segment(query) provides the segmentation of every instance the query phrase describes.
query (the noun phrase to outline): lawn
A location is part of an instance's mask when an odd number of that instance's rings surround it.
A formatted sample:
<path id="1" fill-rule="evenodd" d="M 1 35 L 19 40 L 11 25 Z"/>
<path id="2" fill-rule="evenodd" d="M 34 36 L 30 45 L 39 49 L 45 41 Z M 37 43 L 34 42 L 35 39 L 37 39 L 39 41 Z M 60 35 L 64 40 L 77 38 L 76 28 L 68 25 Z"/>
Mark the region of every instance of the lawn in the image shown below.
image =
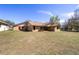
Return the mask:
<path id="1" fill-rule="evenodd" d="M 77 32 L 27 32 L 13 31 L 3 31 L 5 32 L 0 32 L 0 52 L 1 56 L 3 54 L 11 55 L 15 54 L 15 55 L 17 54 L 22 55 L 26 54 L 24 55 L 54 55 L 52 54 L 57 55 L 62 55 L 64 54 L 66 55 L 77 54 L 78 56 L 79 52 L 79 33 Z"/>

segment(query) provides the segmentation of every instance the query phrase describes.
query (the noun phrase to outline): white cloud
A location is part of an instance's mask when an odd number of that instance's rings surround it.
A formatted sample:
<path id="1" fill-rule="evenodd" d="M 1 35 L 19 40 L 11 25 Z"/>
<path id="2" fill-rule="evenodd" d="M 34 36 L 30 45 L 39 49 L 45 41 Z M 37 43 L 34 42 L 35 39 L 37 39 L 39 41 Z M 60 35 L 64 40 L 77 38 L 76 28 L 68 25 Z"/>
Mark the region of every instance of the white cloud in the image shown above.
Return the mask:
<path id="1" fill-rule="evenodd" d="M 62 15 L 69 18 L 70 17 L 74 15 L 74 11 L 73 12 L 65 13 Z M 74 10 L 75 10 L 79 8 L 79 4 L 77 5 L 76 5 Z"/>
<path id="2" fill-rule="evenodd" d="M 67 16 L 70 17 L 74 15 L 74 12 L 73 12 L 66 13 Z"/>
<path id="3" fill-rule="evenodd" d="M 60 16 L 63 16 L 69 18 L 74 15 L 74 12 L 68 12 L 70 13 L 65 13 Z"/>
<path id="4" fill-rule="evenodd" d="M 74 16 L 74 11 L 70 12 L 69 12 L 62 14 L 60 15 L 67 18 L 71 18 L 69 17 Z M 77 5 L 76 5 L 74 10 L 78 9 L 79 8 L 79 4 Z"/>
<path id="5" fill-rule="evenodd" d="M 70 12 L 66 13 L 60 14 L 60 19 L 61 17 L 60 23 L 66 22 L 64 21 L 67 20 L 73 16 L 74 14 L 74 12 Z"/>
<path id="6" fill-rule="evenodd" d="M 62 19 L 61 18 L 60 23 L 64 23 L 65 21 L 66 20 Z"/>
<path id="7" fill-rule="evenodd" d="M 79 8 L 79 4 L 78 6 L 77 4 L 76 9 Z"/>
<path id="8" fill-rule="evenodd" d="M 41 10 L 37 12 L 39 13 L 46 14 L 50 16 L 53 16 L 53 13 L 49 11 L 48 11 Z"/>

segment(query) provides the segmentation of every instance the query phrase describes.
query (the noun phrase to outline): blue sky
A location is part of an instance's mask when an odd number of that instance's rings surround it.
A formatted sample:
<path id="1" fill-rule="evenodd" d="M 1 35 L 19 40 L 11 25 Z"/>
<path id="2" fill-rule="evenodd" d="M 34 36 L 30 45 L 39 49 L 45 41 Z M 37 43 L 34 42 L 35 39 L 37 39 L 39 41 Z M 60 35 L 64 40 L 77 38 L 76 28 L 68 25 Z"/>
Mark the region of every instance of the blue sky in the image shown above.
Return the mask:
<path id="1" fill-rule="evenodd" d="M 0 4 L 0 19 L 10 20 L 16 23 L 19 23 L 29 19 L 33 21 L 46 22 L 48 22 L 51 16 L 56 15 L 58 15 L 61 20 L 61 22 L 62 22 L 68 18 L 72 15 L 73 15 L 74 10 L 78 8 L 79 6 L 79 5 L 75 4 Z"/>

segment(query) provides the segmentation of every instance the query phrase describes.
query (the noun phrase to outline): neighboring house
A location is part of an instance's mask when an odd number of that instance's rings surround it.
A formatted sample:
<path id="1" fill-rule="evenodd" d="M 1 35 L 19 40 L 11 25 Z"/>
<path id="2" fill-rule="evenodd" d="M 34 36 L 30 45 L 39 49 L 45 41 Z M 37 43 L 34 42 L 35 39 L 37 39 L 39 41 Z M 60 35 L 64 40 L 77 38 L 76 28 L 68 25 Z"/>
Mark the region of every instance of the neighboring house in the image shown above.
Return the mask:
<path id="1" fill-rule="evenodd" d="M 25 26 L 26 22 L 22 22 L 24 23 L 20 23 L 13 26 L 13 30 L 22 31 L 23 31 L 24 28 L 23 27 Z M 24 31 L 25 31 L 25 30 L 24 29 Z"/>
<path id="2" fill-rule="evenodd" d="M 0 21 L 0 31 L 5 31 L 10 29 L 10 27 L 6 22 Z"/>
<path id="3" fill-rule="evenodd" d="M 59 31 L 59 28 L 57 24 L 49 25 L 51 24 L 38 22 L 27 21 L 27 22 L 20 23 L 15 25 L 13 29 L 18 31 L 22 30 L 20 31 L 34 31 L 32 32 L 41 31 Z"/>

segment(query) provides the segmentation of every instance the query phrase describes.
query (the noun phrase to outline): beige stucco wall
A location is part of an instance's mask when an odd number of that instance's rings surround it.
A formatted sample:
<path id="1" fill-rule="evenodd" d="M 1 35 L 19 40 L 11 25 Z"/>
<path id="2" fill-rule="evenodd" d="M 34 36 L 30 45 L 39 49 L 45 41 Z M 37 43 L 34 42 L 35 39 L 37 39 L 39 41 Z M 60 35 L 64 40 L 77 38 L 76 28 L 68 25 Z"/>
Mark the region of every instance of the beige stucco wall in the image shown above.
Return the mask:
<path id="1" fill-rule="evenodd" d="M 13 30 L 15 30 L 19 31 L 19 26 L 15 26 L 17 27 L 13 27 Z"/>
<path id="2" fill-rule="evenodd" d="M 15 30 L 20 31 L 19 27 L 21 27 L 25 25 L 23 24 L 19 25 L 18 25 L 14 27 L 13 26 L 13 30 Z"/>
<path id="3" fill-rule="evenodd" d="M 27 30 L 28 29 L 30 31 L 32 31 L 33 27 L 34 26 L 28 26 Z"/>
<path id="4" fill-rule="evenodd" d="M 55 32 L 59 32 L 60 30 L 59 28 L 58 30 L 56 26 L 54 29 Z"/>
<path id="5" fill-rule="evenodd" d="M 36 26 L 35 25 L 35 29 L 36 30 L 32 29 L 33 32 L 38 32 L 40 29 L 40 27 Z M 33 27 L 32 26 L 32 28 L 33 28 Z"/>
<path id="6" fill-rule="evenodd" d="M 34 30 L 31 31 L 33 32 L 38 32 L 40 30 L 36 29 Z"/>

